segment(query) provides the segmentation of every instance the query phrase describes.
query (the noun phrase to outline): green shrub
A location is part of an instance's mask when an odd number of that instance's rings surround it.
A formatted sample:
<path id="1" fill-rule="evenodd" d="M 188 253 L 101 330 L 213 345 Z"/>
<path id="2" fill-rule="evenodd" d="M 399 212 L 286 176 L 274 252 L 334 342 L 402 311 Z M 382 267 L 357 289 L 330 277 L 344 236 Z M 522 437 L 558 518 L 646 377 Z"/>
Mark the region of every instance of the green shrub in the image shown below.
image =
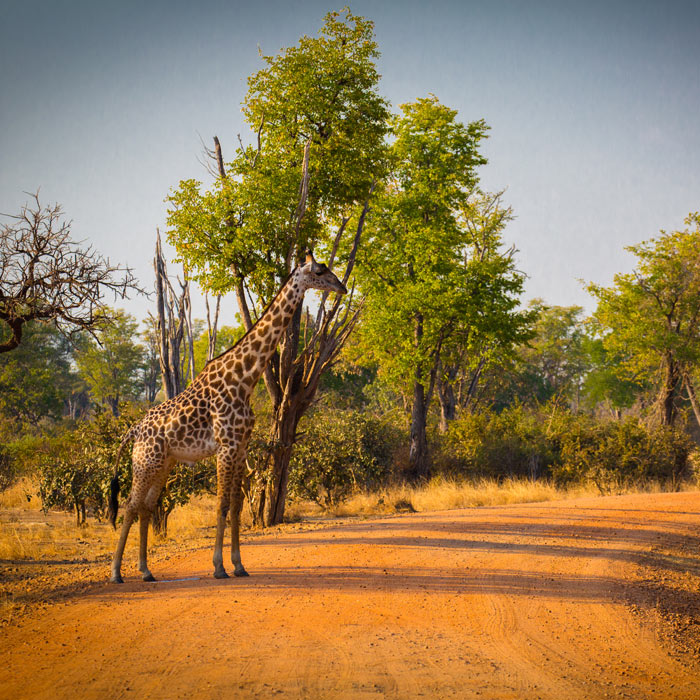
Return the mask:
<path id="1" fill-rule="evenodd" d="M 296 498 L 311 499 L 326 509 L 338 505 L 357 489 L 375 487 L 385 480 L 390 471 L 398 439 L 397 431 L 394 427 L 370 415 L 350 411 L 316 412 L 308 419 L 302 439 L 296 444 L 292 458 L 288 488 L 290 496 Z"/>
<path id="2" fill-rule="evenodd" d="M 621 421 L 608 421 L 576 426 L 561 436 L 561 448 L 560 463 L 552 472 L 557 482 L 589 481 L 595 483 L 601 492 L 606 493 L 614 489 L 650 481 L 657 481 L 675 487 L 691 473 L 689 458 L 694 444 L 687 434 L 669 427 L 648 428 L 634 418 Z"/>
<path id="3" fill-rule="evenodd" d="M 38 466 L 39 484 L 39 494 L 45 511 L 51 508 L 75 510 L 78 524 L 84 523 L 88 510 L 100 519 L 106 510 L 109 487 L 121 438 L 128 428 L 143 415 L 144 409 L 137 406 L 126 406 L 118 419 L 109 412 L 103 412 L 88 420 L 83 420 L 46 441 L 42 448 Z M 120 481 L 123 496 L 127 494 L 130 485 L 131 465 L 130 449 L 125 449 L 120 462 Z"/>
<path id="4" fill-rule="evenodd" d="M 532 479 L 549 476 L 552 464 L 557 460 L 556 441 L 548 434 L 547 423 L 541 415 L 517 405 L 499 413 L 487 412 L 465 415 L 455 420 L 440 445 L 442 469 L 453 474 L 492 478 L 509 477 L 528 477 Z"/>
<path id="5" fill-rule="evenodd" d="M 39 435 L 32 429 L 28 427 L 18 428 L 18 424 L 5 421 L 0 424 L 0 491 L 7 489 L 21 476 L 35 474 L 39 466 L 40 456 L 48 439 L 47 435 Z"/>
<path id="6" fill-rule="evenodd" d="M 81 421 L 72 428 L 65 430 L 57 437 L 45 443 L 39 463 L 39 493 L 44 509 L 53 508 L 75 510 L 78 524 L 85 523 L 86 513 L 91 512 L 99 519 L 105 514 L 112 475 L 120 442 L 126 431 L 144 415 L 146 408 L 137 404 L 124 405 L 118 419 L 107 410 L 89 420 Z M 191 465 L 177 464 L 170 474 L 153 517 L 154 530 L 167 535 L 167 518 L 175 507 L 187 503 L 191 496 L 206 490 L 211 492 L 216 482 L 216 460 L 210 459 Z M 122 502 L 127 498 L 131 488 L 132 473 L 131 454 L 132 442 L 122 452 L 119 467 L 120 494 Z"/>
<path id="7" fill-rule="evenodd" d="M 649 428 L 634 418 L 621 421 L 596 419 L 556 408 L 553 403 L 538 410 L 513 407 L 498 413 L 487 412 L 464 416 L 455 421 L 441 443 L 441 464 L 445 470 L 459 475 L 494 478 L 511 477 L 552 478 L 559 484 L 593 482 L 603 492 L 651 481 L 677 486 L 680 481 L 691 476 L 689 457 L 694 444 L 686 433 L 666 427 Z"/>

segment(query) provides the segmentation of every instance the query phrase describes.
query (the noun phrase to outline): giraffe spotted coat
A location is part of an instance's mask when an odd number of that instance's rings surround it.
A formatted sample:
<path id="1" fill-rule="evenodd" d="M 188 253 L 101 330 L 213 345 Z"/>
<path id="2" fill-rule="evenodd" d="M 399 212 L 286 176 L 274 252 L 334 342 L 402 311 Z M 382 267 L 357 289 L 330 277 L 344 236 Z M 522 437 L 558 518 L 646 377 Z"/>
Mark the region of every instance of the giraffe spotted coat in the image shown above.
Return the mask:
<path id="1" fill-rule="evenodd" d="M 142 420 L 131 428 L 123 438 L 120 450 L 132 439 L 133 482 L 130 495 L 125 505 L 124 520 L 112 564 L 111 582 L 122 583 L 121 562 L 130 527 L 138 515 L 140 527 L 139 569 L 145 581 L 155 580 L 147 566 L 147 537 L 150 518 L 169 473 L 177 462 L 195 462 L 212 455 L 217 454 L 217 527 L 213 560 L 215 578 L 228 578 L 223 562 L 223 543 L 226 515 L 230 512 L 231 530 L 231 559 L 236 577 L 248 575 L 241 562 L 239 540 L 239 518 L 243 496 L 242 483 L 247 448 L 254 421 L 249 398 L 275 350 L 283 333 L 303 299 L 305 291 L 310 288 L 345 293 L 347 289 L 325 265 L 317 263 L 309 252 L 306 262 L 293 272 L 259 320 L 237 344 L 210 362 L 183 392 L 150 410 Z M 119 484 L 115 466 L 109 518 L 115 525 Z"/>

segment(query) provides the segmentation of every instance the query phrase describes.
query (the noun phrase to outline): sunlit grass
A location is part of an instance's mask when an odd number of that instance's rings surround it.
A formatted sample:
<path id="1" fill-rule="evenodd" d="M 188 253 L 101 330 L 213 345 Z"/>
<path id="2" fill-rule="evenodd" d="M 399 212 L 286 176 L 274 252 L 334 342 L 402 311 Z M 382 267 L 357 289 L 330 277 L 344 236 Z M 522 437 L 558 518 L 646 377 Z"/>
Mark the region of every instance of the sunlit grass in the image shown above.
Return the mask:
<path id="1" fill-rule="evenodd" d="M 92 559 L 110 552 L 116 538 L 110 527 L 104 523 L 90 522 L 80 527 L 76 527 L 72 514 L 52 514 L 51 518 L 30 521 L 4 514 L 0 522 L 0 560 L 33 560 L 37 561 L 58 560 Z"/>
<path id="2" fill-rule="evenodd" d="M 186 505 L 175 508 L 168 520 L 168 539 L 173 538 L 179 540 L 184 540 L 202 535 L 209 528 L 216 527 L 216 497 L 208 495 L 193 497 Z"/>
<path id="3" fill-rule="evenodd" d="M 35 481 L 28 477 L 22 477 L 18 481 L 8 488 L 0 493 L 0 510 L 19 508 L 26 510 L 32 510 L 36 511 L 41 509 L 41 501 L 38 496 L 38 487 Z"/>
<path id="4" fill-rule="evenodd" d="M 462 481 L 446 478 L 437 478 L 423 484 L 413 486 L 405 484 L 385 488 L 372 492 L 359 492 L 333 510 L 333 515 L 340 516 L 387 514 L 397 512 L 423 512 L 464 508 L 547 501 L 597 493 L 594 489 L 581 487 L 566 489 L 558 488 L 546 481 L 532 481 L 525 479 L 505 479 L 500 481 L 484 479 L 473 481 Z"/>
<path id="5" fill-rule="evenodd" d="M 593 483 L 581 484 L 562 487 L 545 480 L 535 481 L 523 478 L 508 478 L 500 480 L 486 479 L 468 481 L 446 478 L 435 478 L 424 484 L 414 486 L 403 484 L 370 492 L 362 491 L 355 494 L 346 501 L 332 509 L 329 513 L 337 517 L 367 516 L 403 512 L 422 512 L 560 500 L 588 496 L 600 496 L 602 491 Z M 610 495 L 629 493 L 659 493 L 669 489 L 655 480 L 630 486 L 610 489 Z M 693 481 L 682 484 L 682 490 L 694 490 L 698 486 Z"/>
<path id="6" fill-rule="evenodd" d="M 364 491 L 356 493 L 343 503 L 327 512 L 311 501 L 292 502 L 286 507 L 285 522 L 292 523 L 328 517 L 366 517 L 409 512 L 423 512 L 548 501 L 600 495 L 599 489 L 593 484 L 563 488 L 546 481 L 516 479 L 463 481 L 447 478 L 436 478 L 422 485 L 397 485 L 370 492 Z M 117 534 L 108 524 L 89 517 L 85 525 L 77 527 L 72 513 L 51 512 L 47 515 L 41 512 L 38 497 L 27 499 L 27 493 L 36 493 L 36 487 L 28 480 L 24 479 L 0 495 L 0 560 L 31 560 L 38 561 L 82 559 L 91 561 L 110 556 L 116 544 Z M 216 496 L 202 495 L 175 509 L 169 518 L 167 538 L 150 537 L 149 548 L 154 554 L 169 547 L 204 546 L 213 539 L 216 521 Z M 668 489 L 656 482 L 648 482 L 632 488 L 616 489 L 610 493 L 657 493 Z M 138 541 L 138 525 L 132 528 L 127 546 L 127 559 L 136 550 Z M 245 503 L 240 520 L 243 532 L 252 526 L 249 508 Z M 683 485 L 683 489 L 696 489 L 698 484 L 689 482 Z"/>

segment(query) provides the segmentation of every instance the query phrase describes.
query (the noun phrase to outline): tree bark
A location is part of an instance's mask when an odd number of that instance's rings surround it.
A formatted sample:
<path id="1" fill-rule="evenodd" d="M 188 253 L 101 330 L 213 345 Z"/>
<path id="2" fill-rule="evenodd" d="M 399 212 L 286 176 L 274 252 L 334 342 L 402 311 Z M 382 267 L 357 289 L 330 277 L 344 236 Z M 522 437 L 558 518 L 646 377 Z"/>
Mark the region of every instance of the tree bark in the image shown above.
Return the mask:
<path id="1" fill-rule="evenodd" d="M 412 480 L 417 480 L 426 477 L 429 471 L 429 456 L 426 425 L 427 411 L 425 386 L 417 379 L 414 383 L 410 435 L 409 466 L 408 476 Z"/>
<path id="2" fill-rule="evenodd" d="M 440 407 L 440 418 L 439 429 L 442 434 L 446 433 L 449 426 L 449 422 L 455 419 L 456 415 L 456 398 L 454 390 L 454 382 L 457 376 L 457 367 L 449 367 L 444 374 L 439 371 L 437 382 L 437 390 Z"/>
<path id="3" fill-rule="evenodd" d="M 694 415 L 699 426 L 700 426 L 700 407 L 698 403 L 695 390 L 691 380 L 687 373 L 686 375 L 685 373 L 683 381 L 693 410 Z"/>
<path id="4" fill-rule="evenodd" d="M 429 468 L 429 460 L 426 425 L 428 401 L 427 399 L 422 366 L 419 364 L 415 370 L 413 388 L 413 399 L 411 417 L 409 458 L 409 478 L 416 480 L 427 476 Z M 423 336 L 423 315 L 418 311 L 414 318 L 414 346 L 419 349 Z"/>
<path id="5" fill-rule="evenodd" d="M 107 402 L 109 406 L 114 417 L 119 418 L 119 401 L 118 397 L 108 397 Z"/>
<path id="6" fill-rule="evenodd" d="M 671 357 L 667 357 L 665 361 L 665 373 L 664 382 L 661 399 L 662 407 L 662 419 L 663 425 L 673 426 L 677 416 L 677 397 L 680 374 L 677 362 Z"/>

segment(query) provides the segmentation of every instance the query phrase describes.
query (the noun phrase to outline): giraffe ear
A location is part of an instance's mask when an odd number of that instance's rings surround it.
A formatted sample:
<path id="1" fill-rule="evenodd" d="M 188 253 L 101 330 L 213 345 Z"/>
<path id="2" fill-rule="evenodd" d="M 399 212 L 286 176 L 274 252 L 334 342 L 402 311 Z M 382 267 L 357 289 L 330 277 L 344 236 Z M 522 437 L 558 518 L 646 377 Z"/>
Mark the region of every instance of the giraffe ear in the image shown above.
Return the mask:
<path id="1" fill-rule="evenodd" d="M 315 263 L 316 262 L 313 256 L 312 250 L 307 248 L 305 254 L 305 262 L 308 263 Z"/>

